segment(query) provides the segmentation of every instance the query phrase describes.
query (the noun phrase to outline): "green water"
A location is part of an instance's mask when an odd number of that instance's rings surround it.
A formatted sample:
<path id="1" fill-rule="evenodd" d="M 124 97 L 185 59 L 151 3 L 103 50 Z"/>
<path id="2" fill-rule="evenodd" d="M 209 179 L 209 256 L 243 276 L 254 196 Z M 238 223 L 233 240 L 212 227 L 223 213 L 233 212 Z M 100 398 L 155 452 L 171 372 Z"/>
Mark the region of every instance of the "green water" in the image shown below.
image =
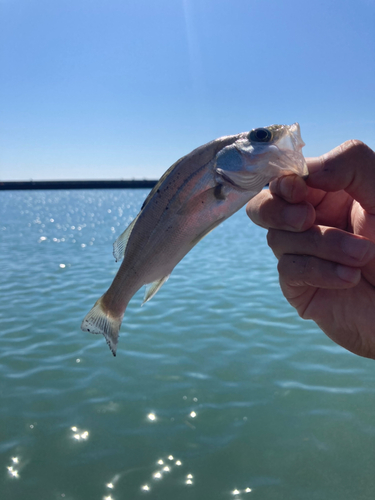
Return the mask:
<path id="1" fill-rule="evenodd" d="M 0 214 L 0 397 L 0 498 L 6 500 L 138 500 L 204 500 L 219 499 L 256 500 L 374 500 L 375 492 L 375 361 L 358 358 L 330 342 L 313 323 L 300 320 L 282 297 L 278 285 L 275 260 L 265 241 L 265 231 L 251 224 L 242 210 L 210 234 L 182 261 L 156 296 L 141 309 L 142 290 L 130 302 L 123 322 L 117 357 L 113 358 L 103 338 L 80 331 L 81 319 L 110 284 L 118 267 L 112 256 L 112 243 L 138 211 L 148 191 L 69 191 L 2 192 Z"/>

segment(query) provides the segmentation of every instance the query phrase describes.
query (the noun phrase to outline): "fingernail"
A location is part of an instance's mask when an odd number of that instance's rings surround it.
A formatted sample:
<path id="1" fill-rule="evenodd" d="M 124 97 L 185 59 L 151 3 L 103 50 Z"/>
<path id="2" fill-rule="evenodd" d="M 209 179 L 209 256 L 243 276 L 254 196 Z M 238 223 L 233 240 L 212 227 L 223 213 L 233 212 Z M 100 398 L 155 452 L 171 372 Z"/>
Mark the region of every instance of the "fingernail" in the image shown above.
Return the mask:
<path id="1" fill-rule="evenodd" d="M 358 283 L 360 278 L 360 270 L 358 269 L 353 268 L 341 265 L 337 265 L 336 268 L 336 273 L 338 277 L 344 281 L 351 283 Z"/>
<path id="2" fill-rule="evenodd" d="M 342 242 L 342 249 L 344 253 L 350 257 L 359 261 L 363 260 L 363 259 L 370 248 L 369 241 L 362 239 L 357 239 L 350 237 L 346 237 Z"/>
<path id="3" fill-rule="evenodd" d="M 284 221 L 290 226 L 297 229 L 301 229 L 306 221 L 307 215 L 308 210 L 306 205 L 288 205 L 284 210 L 283 217 L 284 215 Z"/>

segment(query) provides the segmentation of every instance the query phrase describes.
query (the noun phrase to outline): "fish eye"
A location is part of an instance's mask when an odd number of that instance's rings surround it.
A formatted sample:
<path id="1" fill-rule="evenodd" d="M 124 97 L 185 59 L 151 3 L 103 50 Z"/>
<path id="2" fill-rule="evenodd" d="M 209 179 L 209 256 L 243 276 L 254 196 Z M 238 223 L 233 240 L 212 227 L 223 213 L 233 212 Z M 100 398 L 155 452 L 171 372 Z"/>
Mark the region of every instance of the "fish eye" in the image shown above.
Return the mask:
<path id="1" fill-rule="evenodd" d="M 254 142 L 269 142 L 272 138 L 272 134 L 268 129 L 264 128 L 258 128 L 252 130 L 249 135 L 249 139 Z"/>

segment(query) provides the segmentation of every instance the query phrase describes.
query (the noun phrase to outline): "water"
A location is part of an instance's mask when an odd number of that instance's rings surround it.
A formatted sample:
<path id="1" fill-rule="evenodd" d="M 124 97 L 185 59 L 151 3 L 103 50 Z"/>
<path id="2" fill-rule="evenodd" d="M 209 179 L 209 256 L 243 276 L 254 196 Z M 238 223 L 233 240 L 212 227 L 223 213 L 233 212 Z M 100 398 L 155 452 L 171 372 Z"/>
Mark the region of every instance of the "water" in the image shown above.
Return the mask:
<path id="1" fill-rule="evenodd" d="M 81 320 L 112 280 L 118 266 L 112 256 L 112 243 L 138 211 L 148 191 L 109 190 L 101 191 L 70 191 L 1 192 L 0 224 L 0 296 L 0 493 L 3 500 L 111 500 L 206 500 L 210 499 L 373 500 L 375 493 L 375 362 L 354 356 L 330 342 L 313 323 L 300 320 L 279 292 L 274 258 L 265 241 L 265 231 L 251 224 L 242 210 L 204 239 L 177 267 L 166 284 L 151 301 L 141 308 L 142 290 L 131 301 L 122 326 L 117 358 L 113 358 L 102 336 L 94 336 L 80 331 Z"/>

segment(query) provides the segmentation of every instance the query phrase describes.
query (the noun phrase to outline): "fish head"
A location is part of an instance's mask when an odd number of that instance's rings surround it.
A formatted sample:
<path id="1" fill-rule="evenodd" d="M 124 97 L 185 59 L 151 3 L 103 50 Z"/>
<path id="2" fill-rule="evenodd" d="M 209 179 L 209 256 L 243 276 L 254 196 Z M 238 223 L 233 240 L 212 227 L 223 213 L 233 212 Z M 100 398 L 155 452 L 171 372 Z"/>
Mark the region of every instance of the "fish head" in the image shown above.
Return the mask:
<path id="1" fill-rule="evenodd" d="M 305 144 L 301 138 L 300 127 L 298 123 L 290 125 L 275 125 L 254 129 L 247 133 L 240 134 L 238 139 L 232 144 L 223 148 L 216 156 L 214 169 L 218 177 L 223 179 L 239 189 L 254 192 L 258 192 L 273 178 L 290 173 L 294 173 L 304 178 L 309 174 L 302 150 Z"/>

